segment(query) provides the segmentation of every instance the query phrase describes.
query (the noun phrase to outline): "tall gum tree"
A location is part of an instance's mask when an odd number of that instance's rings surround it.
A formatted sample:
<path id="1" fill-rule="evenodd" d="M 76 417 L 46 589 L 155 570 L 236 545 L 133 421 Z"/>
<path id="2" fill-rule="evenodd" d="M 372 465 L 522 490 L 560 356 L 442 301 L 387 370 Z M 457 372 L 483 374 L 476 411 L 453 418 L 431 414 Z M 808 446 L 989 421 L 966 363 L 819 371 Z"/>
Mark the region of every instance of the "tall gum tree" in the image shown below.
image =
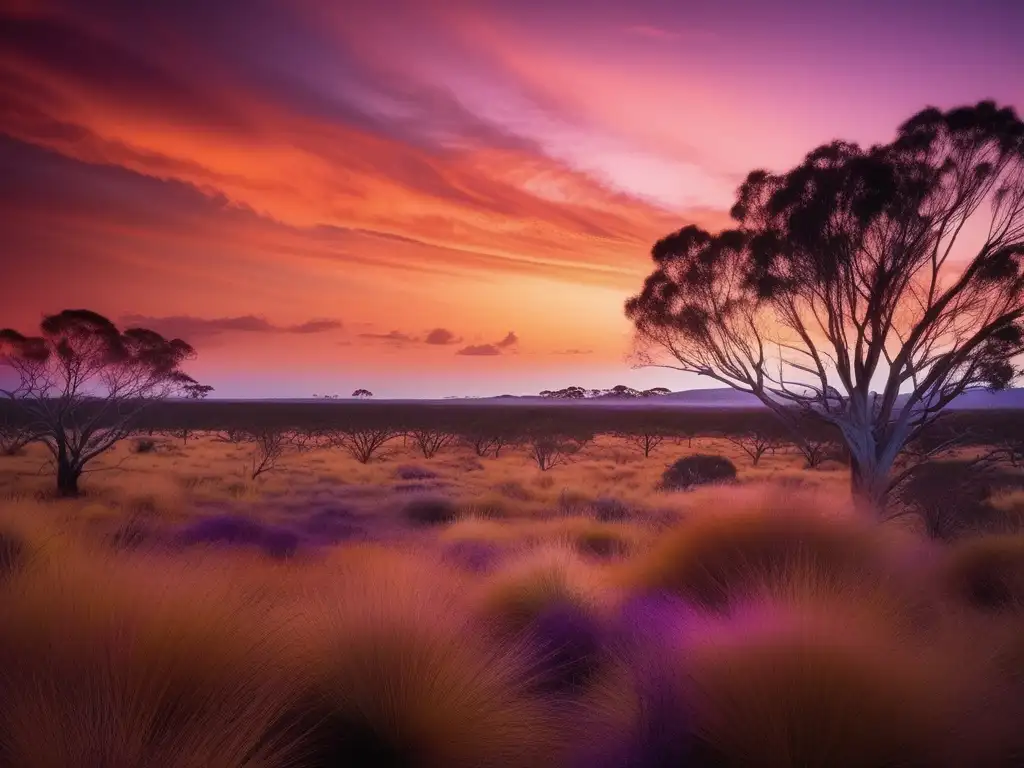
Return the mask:
<path id="1" fill-rule="evenodd" d="M 193 348 L 180 339 L 168 340 L 156 332 L 139 327 L 121 331 L 109 319 L 89 310 L 66 310 L 42 319 L 39 336 L 26 336 L 12 329 L 0 330 L 0 363 L 12 368 L 17 383 L 0 393 L 8 398 L 15 414 L 49 450 L 55 468 L 57 493 L 62 496 L 76 496 L 79 491 L 79 481 L 88 464 L 134 432 L 139 415 L 154 402 L 176 395 L 190 396 L 199 391 L 209 391 L 182 371 L 180 365 L 195 354 Z"/>
<path id="2" fill-rule="evenodd" d="M 893 142 L 868 148 L 840 141 L 818 147 L 788 173 L 753 171 L 740 187 L 731 214 L 737 225 L 715 235 L 690 225 L 658 241 L 651 250 L 655 266 L 639 294 L 626 301 L 626 314 L 634 324 L 640 364 L 659 365 L 704 376 L 753 395 L 794 427 L 807 416 L 836 426 L 850 453 L 852 493 L 867 507 L 879 512 L 899 475 L 892 470 L 903 445 L 920 435 L 953 399 L 969 389 L 1007 387 L 1019 373 L 1014 360 L 1024 349 L 1024 125 L 1012 109 L 983 102 L 949 111 L 927 107 L 900 126 Z"/>

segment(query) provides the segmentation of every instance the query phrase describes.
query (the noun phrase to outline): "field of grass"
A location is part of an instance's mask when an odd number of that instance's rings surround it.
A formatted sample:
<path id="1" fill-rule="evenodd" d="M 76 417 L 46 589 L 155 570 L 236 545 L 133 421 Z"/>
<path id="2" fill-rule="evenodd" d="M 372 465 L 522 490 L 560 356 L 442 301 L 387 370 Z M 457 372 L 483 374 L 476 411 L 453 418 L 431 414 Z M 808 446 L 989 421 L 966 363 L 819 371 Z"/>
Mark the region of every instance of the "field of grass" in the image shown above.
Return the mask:
<path id="1" fill-rule="evenodd" d="M 1024 763 L 1024 555 L 1021 491 L 1004 491 L 990 501 L 1006 525 L 936 541 L 919 518 L 907 514 L 882 525 L 857 518 L 849 500 L 847 467 L 832 462 L 810 471 L 792 450 L 768 451 L 757 464 L 722 438 L 665 439 L 647 457 L 627 440 L 602 434 L 564 463 L 543 472 L 524 447 L 507 447 L 495 459 L 453 442 L 427 460 L 413 440 L 397 438 L 366 465 L 335 446 L 288 450 L 272 469 L 252 480 L 253 442 L 228 443 L 202 432 L 185 441 L 157 433 L 153 447 L 126 440 L 84 475 L 82 498 L 54 499 L 53 480 L 38 445 L 0 461 L 0 768 L 142 767 L 527 766 L 623 768 L 1011 766 Z M 682 492 L 658 490 L 666 465 L 693 453 L 729 456 L 738 469 L 737 483 Z"/>

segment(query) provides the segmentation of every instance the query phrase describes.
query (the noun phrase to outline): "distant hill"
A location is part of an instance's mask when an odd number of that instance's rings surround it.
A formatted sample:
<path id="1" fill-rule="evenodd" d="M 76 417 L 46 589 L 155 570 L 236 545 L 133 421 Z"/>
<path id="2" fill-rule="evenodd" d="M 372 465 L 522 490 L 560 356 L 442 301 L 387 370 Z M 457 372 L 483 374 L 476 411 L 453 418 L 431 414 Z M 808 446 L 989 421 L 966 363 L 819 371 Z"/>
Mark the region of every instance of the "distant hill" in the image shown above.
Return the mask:
<path id="1" fill-rule="evenodd" d="M 673 392 L 658 398 L 658 402 L 670 402 L 675 405 L 682 405 L 694 407 L 738 408 L 758 408 L 765 407 L 758 398 L 750 394 L 741 392 L 728 388 L 708 388 Z"/>
<path id="2" fill-rule="evenodd" d="M 974 391 L 963 394 L 951 403 L 948 408 L 962 410 L 989 409 L 1013 409 L 1024 408 L 1024 388 L 1014 388 L 996 392 Z"/>
<path id="3" fill-rule="evenodd" d="M 654 397 L 634 398 L 615 398 L 601 397 L 582 399 L 555 399 L 532 395 L 525 396 L 505 395 L 481 398 L 417 399 L 413 398 L 393 399 L 383 398 L 360 400 L 345 398 L 334 399 L 290 398 L 279 399 L 271 398 L 261 400 L 267 402 L 315 403 L 336 403 L 353 402 L 407 404 L 426 403 L 449 404 L 484 404 L 489 403 L 535 405 L 576 405 L 588 407 L 657 407 L 747 409 L 765 407 L 756 397 L 728 388 L 707 388 L 680 391 Z M 1024 409 L 1024 388 L 1016 388 L 998 392 L 976 391 L 967 393 L 956 399 L 948 409 L 960 410 Z M 230 398 L 210 398 L 222 402 L 231 402 Z M 907 400 L 905 395 L 898 400 L 898 406 Z M 261 399 L 247 401 L 258 403 Z"/>
<path id="4" fill-rule="evenodd" d="M 674 404 L 696 407 L 743 408 L 753 408 L 764 407 L 760 401 L 752 395 L 725 388 L 677 391 L 659 399 L 663 401 L 670 401 Z M 1013 409 L 1024 408 L 1024 388 L 1014 388 L 998 392 L 974 391 L 965 393 L 952 402 L 947 408 L 957 410 L 1000 409 Z M 902 405 L 906 400 L 906 395 L 899 397 L 898 404 Z"/>

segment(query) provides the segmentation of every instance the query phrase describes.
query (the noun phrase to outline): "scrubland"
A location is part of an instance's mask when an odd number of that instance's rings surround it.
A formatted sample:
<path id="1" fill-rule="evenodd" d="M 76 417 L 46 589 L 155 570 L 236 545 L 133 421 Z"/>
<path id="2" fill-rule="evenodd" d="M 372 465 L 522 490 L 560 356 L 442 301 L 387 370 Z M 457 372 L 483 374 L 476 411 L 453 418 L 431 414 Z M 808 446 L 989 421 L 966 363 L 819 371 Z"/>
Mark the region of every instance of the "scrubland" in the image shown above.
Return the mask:
<path id="1" fill-rule="evenodd" d="M 937 539 L 918 515 L 905 514 L 883 524 L 859 518 L 850 503 L 846 467 L 829 463 L 810 471 L 793 452 L 767 452 L 756 466 L 729 441 L 706 438 L 665 440 L 647 457 L 623 440 L 602 435 L 566 464 L 542 472 L 520 447 L 482 458 L 463 445 L 448 445 L 429 459 L 397 438 L 383 458 L 363 465 L 334 447 L 291 453 L 276 468 L 251 480 L 251 444 L 229 444 L 202 433 L 187 442 L 160 436 L 145 454 L 126 440 L 83 480 L 83 498 L 55 499 L 38 450 L 0 459 L 0 764 L 1 768 L 370 766 L 773 767 L 1013 766 L 1024 764 L 1024 532 L 1021 491 L 1001 491 L 987 502 L 1000 523 Z M 657 489 L 668 462 L 695 453 L 729 456 L 739 469 L 736 483 L 676 493 Z"/>

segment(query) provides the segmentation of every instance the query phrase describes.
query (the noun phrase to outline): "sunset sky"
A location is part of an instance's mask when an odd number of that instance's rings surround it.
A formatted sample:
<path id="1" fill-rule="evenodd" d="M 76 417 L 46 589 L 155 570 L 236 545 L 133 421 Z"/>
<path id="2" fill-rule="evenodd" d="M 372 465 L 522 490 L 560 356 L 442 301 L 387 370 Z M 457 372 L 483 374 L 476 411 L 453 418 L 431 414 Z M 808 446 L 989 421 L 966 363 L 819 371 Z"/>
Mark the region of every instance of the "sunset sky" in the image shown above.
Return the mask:
<path id="1" fill-rule="evenodd" d="M 621 306 L 648 272 L 648 250 L 656 238 L 688 223 L 722 227 L 737 183 L 753 168 L 783 169 L 818 143 L 840 137 L 867 143 L 888 140 L 900 122 L 925 105 L 948 107 L 987 98 L 1024 109 L 1024 1 L 865 0 L 858 2 L 731 0 L 589 0 L 278 0 L 0 0 L 0 324 L 31 332 L 42 314 L 79 306 L 185 339 L 200 351 L 187 370 L 223 397 L 297 397 L 367 388 L 384 397 L 528 393 L 570 385 L 709 386 L 669 371 L 629 369 L 630 330 Z"/>

